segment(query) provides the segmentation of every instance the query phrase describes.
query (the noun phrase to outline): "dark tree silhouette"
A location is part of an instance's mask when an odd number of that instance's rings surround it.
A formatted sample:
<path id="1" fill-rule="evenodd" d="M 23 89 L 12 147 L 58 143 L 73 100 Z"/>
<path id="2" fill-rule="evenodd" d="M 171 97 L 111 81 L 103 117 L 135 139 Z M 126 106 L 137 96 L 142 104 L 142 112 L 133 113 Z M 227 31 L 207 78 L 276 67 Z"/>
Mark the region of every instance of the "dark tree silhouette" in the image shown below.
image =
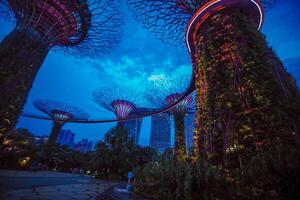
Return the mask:
<path id="1" fill-rule="evenodd" d="M 34 102 L 35 107 L 42 112 L 46 114 L 53 119 L 53 126 L 48 140 L 48 144 L 55 144 L 59 133 L 62 127 L 67 121 L 72 120 L 85 120 L 89 118 L 89 115 L 84 111 L 74 106 L 73 106 L 63 103 L 55 101 L 43 100 L 39 100 Z"/>
<path id="2" fill-rule="evenodd" d="M 15 126 L 18 117 L 25 102 L 29 91 L 32 86 L 33 81 L 49 51 L 53 49 L 72 56 L 95 58 L 103 54 L 109 53 L 120 41 L 122 34 L 123 17 L 118 6 L 114 0 L 49 0 L 45 1 L 35 0 L 2 0 L 0 3 L 0 10 L 1 14 L 6 20 L 15 22 L 15 27 L 13 31 L 3 39 L 0 45 L 0 106 L 0 133 L 3 135 Z"/>

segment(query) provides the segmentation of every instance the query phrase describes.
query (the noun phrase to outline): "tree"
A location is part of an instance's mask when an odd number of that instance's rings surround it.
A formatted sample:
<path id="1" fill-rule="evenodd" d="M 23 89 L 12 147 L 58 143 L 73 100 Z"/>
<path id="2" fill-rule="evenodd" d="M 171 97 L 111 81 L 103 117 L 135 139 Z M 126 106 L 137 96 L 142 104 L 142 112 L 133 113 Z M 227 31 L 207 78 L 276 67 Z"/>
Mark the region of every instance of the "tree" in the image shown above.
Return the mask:
<path id="1" fill-rule="evenodd" d="M 17 129 L 9 132 L 5 137 L 2 146 L 1 144 L 0 153 L 1 158 L 0 161 L 0 166 L 4 167 L 15 168 L 19 168 L 20 166 L 20 162 L 24 159 L 25 159 L 27 164 L 31 157 L 33 149 L 34 138 L 32 134 L 26 129 Z"/>
<path id="2" fill-rule="evenodd" d="M 105 134 L 104 141 L 99 142 L 97 145 L 95 160 L 97 170 L 104 176 L 118 176 L 123 178 L 126 177 L 127 172 L 138 166 L 142 166 L 156 158 L 156 152 L 152 149 L 148 147 L 140 147 L 136 145 L 133 138 L 129 136 L 127 130 L 123 126 L 119 126 L 110 130 Z"/>

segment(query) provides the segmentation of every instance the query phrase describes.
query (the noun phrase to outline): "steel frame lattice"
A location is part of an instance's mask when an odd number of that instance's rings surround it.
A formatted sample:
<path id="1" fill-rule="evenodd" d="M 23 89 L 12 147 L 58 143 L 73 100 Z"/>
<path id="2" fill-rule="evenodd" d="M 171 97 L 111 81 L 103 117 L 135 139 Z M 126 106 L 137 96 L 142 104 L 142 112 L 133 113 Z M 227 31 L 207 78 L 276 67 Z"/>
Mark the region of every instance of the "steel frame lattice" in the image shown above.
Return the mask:
<path id="1" fill-rule="evenodd" d="M 190 73 L 177 73 L 172 76 L 154 81 L 152 83 L 147 90 L 148 91 L 145 95 L 145 99 L 147 99 L 150 105 L 156 107 L 168 107 L 179 101 L 185 94 L 185 92 L 188 88 L 190 84 L 190 77 L 191 77 Z M 193 102 L 193 99 L 191 95 L 189 95 L 184 99 L 177 104 L 176 106 L 171 109 L 171 112 L 185 112 Z"/>
<path id="2" fill-rule="evenodd" d="M 37 109 L 46 114 L 54 120 L 61 120 L 65 122 L 65 121 L 72 120 L 86 120 L 90 117 L 89 116 L 86 112 L 74 106 L 59 102 L 55 101 L 45 100 L 38 100 L 34 102 L 34 105 Z"/>
<path id="3" fill-rule="evenodd" d="M 116 87 L 118 88 L 108 87 L 102 87 L 104 88 L 100 88 L 94 92 L 93 97 L 95 103 L 102 107 L 115 113 L 117 119 L 124 119 L 129 116 L 129 115 L 135 108 L 140 107 L 143 105 L 143 99 L 139 97 L 140 96 L 131 90 L 124 88 Z"/>
<path id="4" fill-rule="evenodd" d="M 2 0 L 0 3 L 0 11 L 5 20 L 10 21 L 15 21 L 16 26 L 16 30 L 25 32 L 32 37 L 38 38 L 49 48 L 55 47 L 55 49 L 67 55 L 76 56 L 92 57 L 93 58 L 103 54 L 106 54 L 120 42 L 123 32 L 121 27 L 124 22 L 122 13 L 120 12 L 120 8 L 114 0 L 70 0 L 66 1 L 58 0 L 47 0 L 43 1 L 37 0 Z"/>
<path id="5" fill-rule="evenodd" d="M 158 39 L 166 43 L 177 46 L 185 46 L 185 33 L 189 22 L 193 15 L 206 3 L 211 0 L 128 0 L 128 6 L 132 11 L 134 16 L 143 26 L 145 28 Z M 260 2 L 264 7 L 265 9 L 269 9 L 275 4 L 277 0 L 261 0 Z"/>

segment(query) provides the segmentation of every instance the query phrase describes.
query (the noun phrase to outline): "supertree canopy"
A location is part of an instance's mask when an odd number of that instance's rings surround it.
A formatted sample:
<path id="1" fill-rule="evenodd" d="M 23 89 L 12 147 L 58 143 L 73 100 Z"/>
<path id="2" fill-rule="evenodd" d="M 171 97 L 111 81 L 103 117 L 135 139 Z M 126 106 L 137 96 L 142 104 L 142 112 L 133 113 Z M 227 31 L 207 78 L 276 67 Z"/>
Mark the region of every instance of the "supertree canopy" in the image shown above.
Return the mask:
<path id="1" fill-rule="evenodd" d="M 28 92 L 38 71 L 50 49 L 55 49 L 65 54 L 73 56 L 94 58 L 107 53 L 121 41 L 123 18 L 121 13 L 119 7 L 114 0 L 47 0 L 43 1 L 39 0 L 0 0 L 0 7 L 1 15 L 7 20 L 15 22 L 15 27 L 13 31 L 3 39 L 0 45 L 0 83 L 1 87 L 0 94 L 0 110 L 1 122 L 0 127 L 2 135 L 15 125 L 18 117 L 22 108 L 25 103 Z"/>
<path id="2" fill-rule="evenodd" d="M 188 25 L 193 15 L 203 6 L 212 0 L 128 0 L 128 4 L 129 8 L 133 11 L 134 17 L 147 29 L 152 33 L 159 39 L 169 44 L 181 46 L 185 44 L 185 34 Z M 264 5 L 265 9 L 269 9 L 274 5 L 277 0 L 264 0 L 259 1 Z"/>
<path id="3" fill-rule="evenodd" d="M 133 110 L 141 105 L 143 100 L 139 97 L 140 96 L 131 90 L 125 88 L 117 87 L 118 88 L 112 87 L 102 87 L 95 91 L 93 95 L 94 102 L 98 104 L 100 106 L 110 111 L 114 112 L 115 116 L 116 114 L 117 119 L 126 119 Z"/>
<path id="4" fill-rule="evenodd" d="M 194 138 L 194 158 L 201 156 L 215 163 L 222 163 L 228 165 L 239 163 L 237 167 L 243 170 L 243 163 L 248 162 L 249 156 L 255 155 L 268 147 L 283 144 L 292 145 L 291 136 L 299 133 L 300 128 L 299 113 L 300 106 L 297 88 L 293 79 L 285 70 L 279 59 L 269 47 L 264 37 L 259 31 L 263 23 L 264 11 L 263 7 L 269 8 L 276 2 L 271 0 L 260 1 L 256 0 L 211 0 L 207 1 L 195 0 L 128 0 L 129 7 L 133 10 L 134 16 L 148 29 L 166 42 L 185 41 L 192 60 L 196 92 L 196 114 Z M 211 148 L 207 147 L 211 143 Z"/>
<path id="5" fill-rule="evenodd" d="M 176 159 L 181 160 L 187 158 L 186 146 L 185 145 L 185 128 L 184 121 L 188 108 L 193 104 L 193 99 L 191 95 L 186 97 L 182 100 L 181 100 L 184 96 L 184 94 L 188 87 L 190 83 L 190 74 L 176 74 L 170 77 L 152 82 L 152 83 L 147 90 L 149 92 L 144 96 L 149 102 L 151 106 L 156 107 L 168 107 L 175 104 L 176 102 L 181 101 L 170 109 L 174 119 L 175 141 L 175 146 L 174 151 Z"/>
<path id="6" fill-rule="evenodd" d="M 46 114 L 53 119 L 53 127 L 48 140 L 48 144 L 55 144 L 59 133 L 63 125 L 70 120 L 86 120 L 90 117 L 89 116 L 86 112 L 74 106 L 59 102 L 55 101 L 43 100 L 38 100 L 34 102 L 34 105 L 37 109 Z"/>
<path id="7" fill-rule="evenodd" d="M 147 89 L 148 92 L 144 95 L 147 100 L 151 106 L 160 108 L 167 107 L 174 105 L 176 102 L 181 101 L 174 106 L 170 110 L 172 113 L 177 112 L 181 112 L 185 113 L 193 101 L 192 97 L 189 96 L 181 100 L 189 86 L 191 81 L 190 78 L 192 73 L 185 71 L 181 71 L 165 78 L 161 78 L 150 82 Z"/>

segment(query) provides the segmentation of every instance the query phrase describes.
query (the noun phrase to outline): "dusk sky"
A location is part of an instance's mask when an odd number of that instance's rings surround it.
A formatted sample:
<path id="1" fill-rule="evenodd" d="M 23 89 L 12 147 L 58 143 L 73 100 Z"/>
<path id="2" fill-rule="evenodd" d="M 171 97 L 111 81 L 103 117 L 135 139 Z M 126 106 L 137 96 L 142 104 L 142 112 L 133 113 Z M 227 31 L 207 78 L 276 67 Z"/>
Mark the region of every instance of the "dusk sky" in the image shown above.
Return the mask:
<path id="1" fill-rule="evenodd" d="M 92 93 L 98 88 L 110 84 L 116 87 L 126 87 L 132 89 L 138 96 L 142 97 L 149 82 L 156 79 L 169 76 L 180 71 L 191 71 L 191 66 L 189 57 L 186 48 L 177 48 L 164 44 L 157 40 L 145 30 L 135 21 L 125 5 L 125 0 L 117 0 L 122 4 L 123 12 L 125 16 L 124 33 L 123 39 L 120 45 L 107 56 L 103 56 L 96 60 L 91 60 L 83 58 L 79 59 L 57 53 L 52 49 L 45 60 L 36 78 L 24 108 L 23 112 L 44 116 L 33 105 L 33 101 L 40 99 L 56 100 L 80 107 L 88 112 L 91 119 L 111 119 L 115 117 L 113 113 L 100 108 L 92 99 Z M 290 73 L 294 75 L 298 82 L 298 86 L 300 86 L 300 15 L 299 8 L 300 4 L 299 0 L 278 0 L 276 6 L 271 10 L 266 13 L 265 21 L 262 31 L 267 37 L 268 42 L 276 51 Z M 64 129 L 71 129 L 76 135 L 75 141 L 81 140 L 84 137 L 94 141 L 102 139 L 106 131 L 115 125 L 115 123 L 96 124 L 83 124 L 69 123 L 64 126 Z M 51 129 L 52 121 L 47 121 L 20 117 L 17 127 L 27 128 L 33 133 L 37 135 L 48 135 Z M 150 118 L 144 118 L 139 144 L 143 145 L 148 145 L 150 136 Z M 13 30 L 13 24 L 5 22 L 0 17 L 0 39 L 2 40 L 9 32 Z M 140 106 L 147 106 L 146 102 L 145 104 Z"/>

